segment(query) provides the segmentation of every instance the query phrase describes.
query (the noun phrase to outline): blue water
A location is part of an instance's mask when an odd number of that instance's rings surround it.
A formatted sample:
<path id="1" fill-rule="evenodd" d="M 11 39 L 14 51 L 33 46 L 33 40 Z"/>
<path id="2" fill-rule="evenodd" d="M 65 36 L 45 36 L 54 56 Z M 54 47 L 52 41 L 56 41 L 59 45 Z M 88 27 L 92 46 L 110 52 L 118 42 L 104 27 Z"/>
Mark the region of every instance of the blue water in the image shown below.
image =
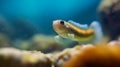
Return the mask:
<path id="1" fill-rule="evenodd" d="M 0 16 L 6 19 L 9 22 L 4 22 L 3 27 L 4 28 L 10 28 L 10 31 L 2 31 L 3 32 L 7 32 L 8 35 L 14 38 L 26 38 L 30 37 L 35 34 L 38 33 L 42 34 L 46 34 L 50 35 L 55 34 L 52 27 L 52 22 L 53 20 L 62 19 L 68 21 L 68 20 L 72 20 L 76 22 L 85 23 L 89 23 L 95 20 L 98 20 L 97 15 L 97 14 L 96 10 L 101 0 L 0 0 Z M 2 26 L 0 26 L 1 30 L 2 28 Z M 7 25 L 9 26 L 6 26 Z"/>

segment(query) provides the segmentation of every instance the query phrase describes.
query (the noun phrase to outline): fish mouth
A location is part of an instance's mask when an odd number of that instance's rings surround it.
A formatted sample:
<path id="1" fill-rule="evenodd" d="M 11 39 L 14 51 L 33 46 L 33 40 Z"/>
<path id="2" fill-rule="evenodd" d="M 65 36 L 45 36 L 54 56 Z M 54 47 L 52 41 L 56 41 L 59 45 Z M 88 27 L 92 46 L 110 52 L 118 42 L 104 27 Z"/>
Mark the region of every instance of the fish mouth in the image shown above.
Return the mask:
<path id="1" fill-rule="evenodd" d="M 54 22 L 53 20 L 53 27 L 56 32 L 56 29 L 60 28 L 59 20 L 55 20 Z"/>

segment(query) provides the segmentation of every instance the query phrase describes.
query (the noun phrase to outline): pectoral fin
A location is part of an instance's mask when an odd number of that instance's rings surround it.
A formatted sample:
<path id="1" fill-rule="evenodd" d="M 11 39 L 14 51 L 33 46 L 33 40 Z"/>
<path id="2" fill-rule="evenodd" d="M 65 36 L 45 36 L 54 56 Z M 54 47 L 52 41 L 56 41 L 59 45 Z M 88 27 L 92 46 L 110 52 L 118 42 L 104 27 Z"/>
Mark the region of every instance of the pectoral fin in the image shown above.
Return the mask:
<path id="1" fill-rule="evenodd" d="M 65 39 L 58 35 L 54 37 L 55 41 L 60 44 L 64 46 L 65 47 L 67 47 L 71 44 L 73 44 L 73 41 L 69 39 Z"/>
<path id="2" fill-rule="evenodd" d="M 54 38 L 57 43 L 61 43 L 63 40 L 63 38 L 58 35 L 54 37 Z"/>

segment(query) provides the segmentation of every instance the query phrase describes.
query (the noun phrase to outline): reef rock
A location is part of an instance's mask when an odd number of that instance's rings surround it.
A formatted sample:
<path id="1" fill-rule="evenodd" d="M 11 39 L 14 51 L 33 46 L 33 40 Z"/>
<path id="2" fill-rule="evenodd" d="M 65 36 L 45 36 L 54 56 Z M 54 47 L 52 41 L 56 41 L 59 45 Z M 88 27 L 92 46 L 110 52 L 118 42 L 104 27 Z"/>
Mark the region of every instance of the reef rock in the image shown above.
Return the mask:
<path id="1" fill-rule="evenodd" d="M 52 67 L 53 63 L 51 63 L 55 60 L 53 59 L 52 59 L 51 54 L 44 54 L 39 51 L 21 51 L 17 49 L 13 48 L 2 48 L 4 49 L 0 49 L 0 67 Z M 51 58 L 49 58 L 50 56 Z"/>
<path id="2" fill-rule="evenodd" d="M 114 40 L 118 39 L 118 36 L 120 36 L 120 30 L 119 32 L 120 28 L 120 0 L 102 0 L 102 1 L 98 9 L 99 16 L 101 21 L 102 27 L 103 25 L 104 34 L 109 37 L 110 37 L 110 40 Z"/>

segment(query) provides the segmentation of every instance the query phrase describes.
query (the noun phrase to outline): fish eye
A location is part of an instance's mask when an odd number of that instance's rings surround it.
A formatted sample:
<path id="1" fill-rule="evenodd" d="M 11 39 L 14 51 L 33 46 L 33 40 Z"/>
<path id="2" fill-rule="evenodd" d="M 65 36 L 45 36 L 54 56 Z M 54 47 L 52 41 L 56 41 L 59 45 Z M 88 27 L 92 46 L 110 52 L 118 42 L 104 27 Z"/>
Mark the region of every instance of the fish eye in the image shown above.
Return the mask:
<path id="1" fill-rule="evenodd" d="M 61 19 L 60 24 L 64 25 L 64 20 L 63 22 Z"/>

